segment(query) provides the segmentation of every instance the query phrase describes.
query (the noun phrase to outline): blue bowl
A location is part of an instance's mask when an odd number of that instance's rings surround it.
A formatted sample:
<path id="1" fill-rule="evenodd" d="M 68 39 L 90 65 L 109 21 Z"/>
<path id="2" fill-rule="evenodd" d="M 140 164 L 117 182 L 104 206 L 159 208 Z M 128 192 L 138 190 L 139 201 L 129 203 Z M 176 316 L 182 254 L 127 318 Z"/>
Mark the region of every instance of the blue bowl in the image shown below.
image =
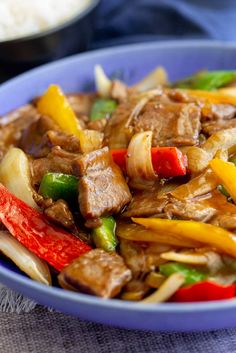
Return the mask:
<path id="1" fill-rule="evenodd" d="M 24 104 L 44 91 L 50 83 L 60 84 L 66 92 L 93 90 L 93 69 L 95 64 L 101 64 L 104 68 L 108 75 L 115 75 L 125 80 L 130 85 L 143 77 L 143 76 L 158 65 L 163 65 L 169 73 L 172 81 L 190 74 L 200 69 L 236 69 L 236 45 L 200 41 L 192 42 L 185 41 L 179 42 L 158 43 L 131 45 L 77 55 L 33 70 L 7 82 L 0 87 L 0 116 Z M 236 300 L 228 300 L 213 302 L 182 304 L 171 303 L 155 304 L 148 305 L 117 300 L 105 300 L 91 296 L 72 292 L 58 288 L 48 287 L 35 282 L 21 274 L 14 265 L 2 259 L 0 263 L 0 282 L 44 305 L 52 307 L 58 310 L 84 319 L 106 324 L 134 329 L 161 331 L 183 331 L 216 329 L 230 327 L 236 327 Z"/>

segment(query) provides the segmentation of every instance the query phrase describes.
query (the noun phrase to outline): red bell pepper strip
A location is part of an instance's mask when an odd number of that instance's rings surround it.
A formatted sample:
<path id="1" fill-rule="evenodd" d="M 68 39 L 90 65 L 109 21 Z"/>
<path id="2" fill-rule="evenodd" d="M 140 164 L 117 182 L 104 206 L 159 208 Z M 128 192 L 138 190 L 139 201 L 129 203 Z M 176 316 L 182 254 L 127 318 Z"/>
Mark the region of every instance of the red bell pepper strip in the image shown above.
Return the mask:
<path id="1" fill-rule="evenodd" d="M 207 281 L 199 282 L 195 284 L 181 288 L 172 296 L 171 301 L 178 302 L 196 302 L 205 301 L 220 300 L 234 298 L 235 294 L 236 285 L 221 285 L 213 282 Z"/>
<path id="2" fill-rule="evenodd" d="M 56 269 L 60 271 L 73 260 L 91 249 L 91 247 L 74 236 L 62 229 L 53 225 L 49 225 L 42 214 L 32 208 L 12 194 L 0 183 L 0 220 L 14 237 L 28 249 L 38 256 L 43 259 Z"/>
<path id="3" fill-rule="evenodd" d="M 175 147 L 153 147 L 151 150 L 152 160 L 154 171 L 161 177 L 167 178 L 171 177 L 180 176 L 186 175 L 187 157 L 183 155 L 179 149 Z M 124 172 L 126 169 L 126 161 L 127 149 L 121 149 L 119 150 L 111 150 L 111 154 L 115 163 L 119 165 Z"/>

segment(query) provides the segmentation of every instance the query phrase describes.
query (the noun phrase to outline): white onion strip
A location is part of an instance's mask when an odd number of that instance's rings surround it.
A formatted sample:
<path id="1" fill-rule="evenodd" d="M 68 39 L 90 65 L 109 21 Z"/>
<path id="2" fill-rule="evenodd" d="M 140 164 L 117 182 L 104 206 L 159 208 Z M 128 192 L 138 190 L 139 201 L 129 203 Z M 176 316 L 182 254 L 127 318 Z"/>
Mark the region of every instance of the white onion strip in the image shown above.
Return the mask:
<path id="1" fill-rule="evenodd" d="M 104 98 L 109 97 L 112 85 L 112 81 L 107 77 L 103 69 L 100 65 L 96 65 L 94 69 L 94 72 L 96 89 L 99 95 Z"/>
<path id="2" fill-rule="evenodd" d="M 127 174 L 130 179 L 130 184 L 133 188 L 140 189 L 146 189 L 153 185 L 157 177 L 155 173 L 153 168 L 151 155 L 152 139 L 152 131 L 144 131 L 146 132 L 141 132 L 134 135 L 131 140 L 128 147 L 126 161 Z"/>
<path id="3" fill-rule="evenodd" d="M 24 272 L 30 277 L 35 280 L 46 285 L 51 285 L 51 275 L 47 264 L 43 260 L 39 259 L 36 255 L 32 253 L 20 243 L 6 231 L 0 231 L 0 251 L 9 258 Z"/>
<path id="4" fill-rule="evenodd" d="M 161 285 L 159 289 L 149 296 L 141 301 L 141 303 L 158 303 L 166 301 L 171 298 L 174 293 L 183 285 L 185 281 L 185 277 L 182 274 L 178 273 L 174 273 L 166 279 L 164 283 Z"/>
<path id="5" fill-rule="evenodd" d="M 145 77 L 139 82 L 134 86 L 138 91 L 142 92 L 147 91 L 156 87 L 166 85 L 168 82 L 168 75 L 166 71 L 163 67 L 160 66 L 156 68 Z"/>
<path id="6" fill-rule="evenodd" d="M 208 261 L 206 256 L 204 254 L 190 253 L 189 254 L 185 253 L 180 253 L 172 251 L 164 253 L 163 253 L 160 255 L 162 259 L 184 263 L 196 265 L 207 265 Z"/>

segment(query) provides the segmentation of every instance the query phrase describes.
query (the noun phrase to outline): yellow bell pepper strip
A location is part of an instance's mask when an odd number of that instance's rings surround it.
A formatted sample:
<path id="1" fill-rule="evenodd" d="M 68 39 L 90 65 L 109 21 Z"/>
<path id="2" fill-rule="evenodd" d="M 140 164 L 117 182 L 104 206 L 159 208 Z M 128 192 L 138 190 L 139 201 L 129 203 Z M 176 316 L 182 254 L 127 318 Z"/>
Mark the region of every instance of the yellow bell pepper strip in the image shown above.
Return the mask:
<path id="1" fill-rule="evenodd" d="M 223 161 L 223 160 L 216 158 L 211 161 L 210 162 L 210 166 L 218 178 L 220 182 L 224 187 L 230 195 L 234 201 L 235 203 L 236 201 L 236 166 L 231 163 Z"/>
<path id="2" fill-rule="evenodd" d="M 236 235 L 235 235 L 224 229 L 210 224 L 202 223 L 194 221 L 179 220 L 175 220 L 152 218 L 131 218 L 134 222 L 154 231 L 158 234 L 163 234 L 175 236 L 179 236 L 200 242 L 207 245 L 214 247 L 220 251 L 232 256 L 236 258 Z"/>
<path id="3" fill-rule="evenodd" d="M 230 95 L 223 92 L 223 93 L 219 91 L 206 91 L 200 90 L 184 89 L 180 89 L 180 91 L 186 92 L 188 96 L 201 100 L 204 102 L 214 104 L 229 104 L 236 105 L 236 96 Z"/>
<path id="4" fill-rule="evenodd" d="M 39 100 L 37 104 L 37 108 L 40 114 L 48 116 L 56 122 L 62 130 L 69 134 L 73 134 L 79 138 L 81 134 L 81 128 L 78 120 L 66 97 L 61 89 L 58 85 L 50 85 L 47 90 Z"/>

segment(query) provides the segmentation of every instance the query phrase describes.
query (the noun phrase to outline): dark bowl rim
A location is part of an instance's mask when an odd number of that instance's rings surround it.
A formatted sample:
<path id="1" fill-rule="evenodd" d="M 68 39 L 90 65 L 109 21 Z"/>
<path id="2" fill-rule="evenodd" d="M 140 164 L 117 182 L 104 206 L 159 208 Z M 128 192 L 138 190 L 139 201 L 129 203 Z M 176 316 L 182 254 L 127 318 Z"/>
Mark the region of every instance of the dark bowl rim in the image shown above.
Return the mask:
<path id="1" fill-rule="evenodd" d="M 1 45 L 10 44 L 15 44 L 40 38 L 45 37 L 59 31 L 64 29 L 69 26 L 74 24 L 75 23 L 79 20 L 85 17 L 90 13 L 97 7 L 101 0 L 89 0 L 92 2 L 81 12 L 80 12 L 76 15 L 71 17 L 67 20 L 56 26 L 51 27 L 45 30 L 29 35 L 22 36 L 7 40 L 0 41 L 0 47 Z"/>

